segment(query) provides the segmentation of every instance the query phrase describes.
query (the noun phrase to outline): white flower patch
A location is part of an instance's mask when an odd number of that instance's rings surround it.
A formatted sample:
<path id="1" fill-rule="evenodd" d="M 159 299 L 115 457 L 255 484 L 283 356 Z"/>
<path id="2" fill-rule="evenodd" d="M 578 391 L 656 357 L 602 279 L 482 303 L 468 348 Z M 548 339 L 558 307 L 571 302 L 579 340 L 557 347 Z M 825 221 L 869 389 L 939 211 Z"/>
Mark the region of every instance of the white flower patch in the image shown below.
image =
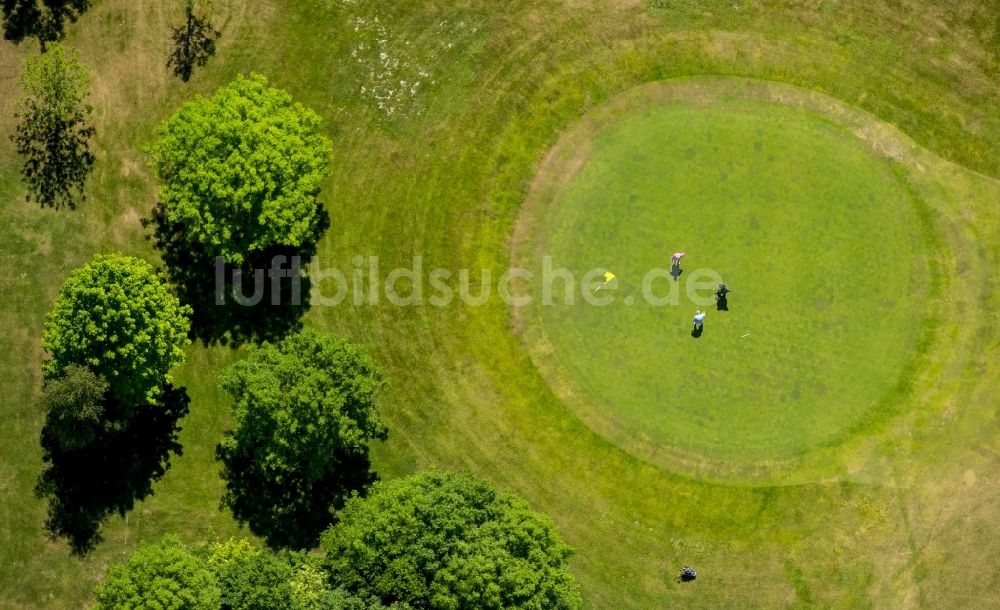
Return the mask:
<path id="1" fill-rule="evenodd" d="M 452 26 L 446 19 L 436 26 L 432 43 L 426 45 L 423 41 L 419 50 L 406 35 L 392 30 L 379 16 L 359 16 L 354 18 L 353 30 L 356 38 L 350 54 L 360 69 L 359 94 L 365 99 L 371 102 L 373 109 L 388 117 L 407 117 L 421 114 L 419 99 L 424 88 L 437 84 L 429 65 L 435 65 L 440 59 L 439 54 L 454 49 L 453 38 L 467 29 L 464 21 Z M 345 5 L 353 4 L 352 0 L 343 0 Z M 467 33 L 476 33 L 474 29 Z"/>
<path id="2" fill-rule="evenodd" d="M 362 82 L 359 89 L 361 96 L 371 101 L 376 109 L 387 116 L 419 114 L 420 110 L 416 102 L 422 80 L 426 80 L 429 73 L 426 68 L 414 62 L 404 50 L 409 44 L 409 40 L 391 33 L 386 25 L 377 17 L 356 17 L 354 27 L 357 40 L 350 53 L 361 69 Z"/>

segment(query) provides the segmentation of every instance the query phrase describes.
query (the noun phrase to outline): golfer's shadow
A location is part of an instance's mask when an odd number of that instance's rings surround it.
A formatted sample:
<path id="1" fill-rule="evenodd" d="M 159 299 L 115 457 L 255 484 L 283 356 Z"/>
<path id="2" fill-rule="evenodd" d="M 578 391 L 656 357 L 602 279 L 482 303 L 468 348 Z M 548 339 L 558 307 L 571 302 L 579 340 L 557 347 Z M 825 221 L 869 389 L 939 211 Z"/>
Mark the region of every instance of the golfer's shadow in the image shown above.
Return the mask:
<path id="1" fill-rule="evenodd" d="M 691 332 L 691 336 L 696 339 L 701 337 L 703 333 L 703 326 L 699 326 L 694 328 Z"/>
<path id="2" fill-rule="evenodd" d="M 678 280 L 683 271 L 680 266 L 675 264 L 676 265 L 672 265 L 670 272 L 671 277 L 676 281 Z"/>
<path id="3" fill-rule="evenodd" d="M 717 298 L 717 311 L 728 311 L 728 302 L 726 297 L 722 296 Z"/>

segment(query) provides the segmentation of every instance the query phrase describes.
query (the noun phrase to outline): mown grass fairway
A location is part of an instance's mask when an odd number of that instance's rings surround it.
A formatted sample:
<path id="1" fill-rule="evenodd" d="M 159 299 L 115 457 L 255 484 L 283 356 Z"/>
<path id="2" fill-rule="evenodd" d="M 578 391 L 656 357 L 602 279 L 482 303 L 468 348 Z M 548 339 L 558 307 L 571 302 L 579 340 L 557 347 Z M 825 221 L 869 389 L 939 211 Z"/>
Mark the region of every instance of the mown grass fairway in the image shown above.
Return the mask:
<path id="1" fill-rule="evenodd" d="M 710 311 L 704 336 L 696 342 L 688 335 L 692 306 L 659 312 L 660 339 L 736 359 L 723 340 L 746 326 L 782 361 L 817 344 L 834 351 L 839 367 L 854 353 L 858 375 L 822 396 L 831 401 L 847 391 L 869 402 L 838 404 L 858 417 L 880 413 L 856 435 L 830 413 L 808 410 L 818 438 L 795 434 L 800 443 L 843 437 L 786 463 L 729 470 L 730 479 L 752 477 L 754 485 L 699 482 L 703 459 L 659 445 L 659 464 L 646 447 L 623 448 L 589 426 L 524 346 L 531 327 L 496 298 L 483 307 L 313 307 L 305 324 L 342 333 L 371 348 L 393 382 L 382 403 L 391 438 L 377 450 L 375 468 L 386 479 L 427 467 L 470 470 L 546 512 L 577 552 L 572 565 L 589 608 L 988 608 L 1000 605 L 998 513 L 1000 370 L 1000 205 L 1000 47 L 995 42 L 996 4 L 987 1 L 877 0 L 872 2 L 608 1 L 590 3 L 556 0 L 375 2 L 217 0 L 213 19 L 223 33 L 217 55 L 184 86 L 166 71 L 169 30 L 182 10 L 169 3 L 100 0 L 68 30 L 66 39 L 93 68 L 97 163 L 78 211 L 57 214 L 26 204 L 11 141 L 20 57 L 38 51 L 34 44 L 0 46 L 0 319 L 0 609 L 82 608 L 109 563 L 168 532 L 193 543 L 240 534 L 228 513 L 217 510 L 222 488 L 213 449 L 228 425 L 229 406 L 215 379 L 243 350 L 195 345 L 174 378 L 191 392 L 191 413 L 182 421 L 184 451 L 149 499 L 104 529 L 105 542 L 83 560 L 45 537 L 45 507 L 31 492 L 40 469 L 40 329 L 62 280 L 95 252 L 119 251 L 157 261 L 141 222 L 155 203 L 155 184 L 142 150 L 179 103 L 227 84 L 238 74 L 257 70 L 319 113 L 335 146 L 333 171 L 321 194 L 333 223 L 320 246 L 320 264 L 350 270 L 354 256 L 379 255 L 383 269 L 408 265 L 416 253 L 431 267 L 490 269 L 496 279 L 511 265 L 520 213 L 560 136 L 586 124 L 594 109 L 639 85 L 698 74 L 771 81 L 760 96 L 729 95 L 713 113 L 737 118 L 745 97 L 759 97 L 827 117 L 829 125 L 808 116 L 787 136 L 771 129 L 761 152 L 788 160 L 777 143 L 815 132 L 841 153 L 821 156 L 805 141 L 798 142 L 825 170 L 794 187 L 804 197 L 818 183 L 851 197 L 863 189 L 881 195 L 874 202 L 829 200 L 842 244 L 816 263 L 840 277 L 827 294 L 793 295 L 776 269 L 760 269 L 740 259 L 742 214 L 681 219 L 676 239 L 663 226 L 632 227 L 617 204 L 600 215 L 623 231 L 650 231 L 648 258 L 661 266 L 674 245 L 690 252 L 684 268 L 718 267 L 734 288 L 729 313 Z M 842 340 L 792 327 L 787 343 L 772 321 L 790 306 L 793 320 L 822 324 L 820 311 L 799 312 L 809 297 L 827 297 L 853 331 Z M 811 266 L 777 250 L 766 262 L 793 268 L 815 287 L 821 279 Z M 422 81 L 381 107 L 374 95 L 398 80 Z M 637 360 L 624 353 L 601 376 L 618 384 Z M 809 242 L 762 224 L 757 235 L 806 249 Z M 699 184 L 727 169 L 690 162 L 685 173 Z M 903 402 L 888 410 L 870 409 L 896 382 Z M 671 580 L 684 563 L 698 568 L 699 579 L 688 587 Z M 614 250 L 595 247 L 593 265 L 614 266 Z M 794 388 L 783 379 L 756 391 L 774 396 Z M 730 158 L 762 163 L 751 149 L 726 151 Z M 883 247 L 870 241 L 875 229 L 889 236 L 882 274 Z M 739 403 L 705 399 L 702 405 L 735 410 Z M 813 212 L 786 221 L 812 228 Z M 840 125 L 865 142 L 874 157 L 841 131 Z M 836 177 L 847 163 L 862 174 Z M 692 162 L 709 151 L 699 139 Z M 863 388 L 874 371 L 882 387 Z M 865 327 L 874 311 L 885 326 Z M 848 269 L 838 265 L 863 246 Z M 733 361 L 765 372 L 763 363 Z M 747 448 L 748 435 L 729 446 Z M 875 286 L 877 298 L 856 289 Z"/>
<path id="2" fill-rule="evenodd" d="M 560 379 L 552 379 L 594 428 L 653 461 L 672 466 L 657 456 L 685 453 L 689 462 L 746 463 L 782 460 L 836 440 L 906 399 L 899 382 L 914 358 L 933 282 L 926 261 L 932 247 L 916 203 L 888 160 L 843 127 L 809 111 L 768 101 L 702 94 L 702 99 L 658 99 L 668 85 L 643 87 L 596 111 L 599 128 L 585 145 L 574 139 L 568 162 L 543 166 L 545 198 L 528 261 L 535 276 L 532 294 L 541 320 L 535 353 L 547 352 L 542 365 Z M 546 255 L 581 281 L 588 269 L 610 268 L 618 278 L 596 296 L 606 297 L 606 306 L 584 303 L 579 285 L 568 305 L 562 280 L 546 281 L 542 261 Z M 734 289 L 725 312 L 714 302 L 715 277 Z M 665 275 L 673 251 L 687 251 L 679 278 Z M 691 319 L 697 306 L 708 311 L 704 333 L 694 338 Z M 546 282 L 554 300 L 543 303 Z M 742 83 L 735 80 L 727 89 L 736 93 Z M 709 81 L 719 91 L 726 83 Z"/>

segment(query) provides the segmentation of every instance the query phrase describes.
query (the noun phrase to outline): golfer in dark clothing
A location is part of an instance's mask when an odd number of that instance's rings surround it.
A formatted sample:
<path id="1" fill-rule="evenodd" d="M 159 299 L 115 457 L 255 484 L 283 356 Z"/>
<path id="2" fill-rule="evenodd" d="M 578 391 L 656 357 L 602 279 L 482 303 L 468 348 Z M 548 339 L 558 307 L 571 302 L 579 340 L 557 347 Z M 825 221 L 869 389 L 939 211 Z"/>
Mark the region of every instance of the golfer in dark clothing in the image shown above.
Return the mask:
<path id="1" fill-rule="evenodd" d="M 725 300 L 728 293 L 732 292 L 724 282 L 718 285 L 715 295 L 716 294 L 717 300 Z"/>

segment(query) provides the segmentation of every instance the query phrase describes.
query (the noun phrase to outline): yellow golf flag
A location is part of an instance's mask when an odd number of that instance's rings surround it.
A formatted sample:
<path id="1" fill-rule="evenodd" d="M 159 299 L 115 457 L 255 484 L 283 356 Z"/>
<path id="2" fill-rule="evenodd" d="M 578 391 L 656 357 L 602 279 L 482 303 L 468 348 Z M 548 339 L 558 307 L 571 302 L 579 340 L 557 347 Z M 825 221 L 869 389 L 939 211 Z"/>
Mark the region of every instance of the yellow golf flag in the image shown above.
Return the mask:
<path id="1" fill-rule="evenodd" d="M 597 287 L 592 293 L 595 294 L 613 280 L 615 279 L 615 275 L 611 272 L 606 272 L 603 277 L 605 279 L 604 283 Z"/>

